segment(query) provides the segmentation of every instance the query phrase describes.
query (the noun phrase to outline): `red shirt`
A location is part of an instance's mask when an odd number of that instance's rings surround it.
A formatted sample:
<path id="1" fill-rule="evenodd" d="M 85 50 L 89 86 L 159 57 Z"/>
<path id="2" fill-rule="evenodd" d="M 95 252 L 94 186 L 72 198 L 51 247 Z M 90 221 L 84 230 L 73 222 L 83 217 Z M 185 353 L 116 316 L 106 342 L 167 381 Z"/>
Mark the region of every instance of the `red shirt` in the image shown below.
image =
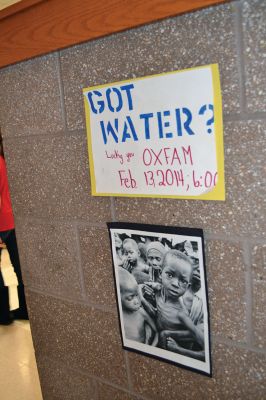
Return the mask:
<path id="1" fill-rule="evenodd" d="M 10 195 L 9 191 L 7 175 L 6 166 L 4 158 L 0 155 L 0 231 L 4 231 L 12 229 L 14 229 L 14 220 L 11 203 Z"/>

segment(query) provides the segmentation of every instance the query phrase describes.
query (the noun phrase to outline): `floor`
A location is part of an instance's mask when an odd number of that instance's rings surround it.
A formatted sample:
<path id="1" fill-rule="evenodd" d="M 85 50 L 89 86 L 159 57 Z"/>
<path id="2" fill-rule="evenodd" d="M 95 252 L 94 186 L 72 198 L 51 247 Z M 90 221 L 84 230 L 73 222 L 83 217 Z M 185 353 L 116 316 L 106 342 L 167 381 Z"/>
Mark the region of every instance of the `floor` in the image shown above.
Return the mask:
<path id="1" fill-rule="evenodd" d="M 6 400 L 42 400 L 39 378 L 35 359 L 31 335 L 30 326 L 28 321 L 16 321 L 8 326 L 0 325 L 0 398 Z"/>
<path id="2" fill-rule="evenodd" d="M 41 392 L 39 379 L 34 352 L 31 334 L 30 325 L 28 321 L 17 320 L 8 326 L 0 325 L 0 400 L 42 400 L 42 396 Z M 9 302 L 11 310 L 18 308 L 18 299 L 16 286 L 17 282 L 8 254 L 5 250 L 2 250 L 1 259 L 1 271 L 5 282 L 9 289 Z"/>

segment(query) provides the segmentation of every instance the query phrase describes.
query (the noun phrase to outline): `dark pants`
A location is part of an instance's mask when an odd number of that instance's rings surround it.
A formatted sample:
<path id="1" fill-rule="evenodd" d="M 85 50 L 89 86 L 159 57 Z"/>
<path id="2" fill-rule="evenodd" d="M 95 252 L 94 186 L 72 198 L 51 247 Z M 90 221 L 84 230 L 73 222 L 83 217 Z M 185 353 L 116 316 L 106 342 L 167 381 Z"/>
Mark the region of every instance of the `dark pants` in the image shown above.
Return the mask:
<path id="1" fill-rule="evenodd" d="M 3 240 L 6 245 L 9 256 L 18 280 L 18 290 L 19 304 L 19 308 L 13 312 L 15 318 L 28 319 L 28 316 L 26 303 L 24 289 L 23 281 L 21 271 L 18 251 L 16 239 L 15 231 L 14 229 L 10 231 L 8 235 L 3 235 Z M 3 278 L 0 272 L 0 321 L 4 322 L 9 314 L 8 288 L 4 286 Z"/>

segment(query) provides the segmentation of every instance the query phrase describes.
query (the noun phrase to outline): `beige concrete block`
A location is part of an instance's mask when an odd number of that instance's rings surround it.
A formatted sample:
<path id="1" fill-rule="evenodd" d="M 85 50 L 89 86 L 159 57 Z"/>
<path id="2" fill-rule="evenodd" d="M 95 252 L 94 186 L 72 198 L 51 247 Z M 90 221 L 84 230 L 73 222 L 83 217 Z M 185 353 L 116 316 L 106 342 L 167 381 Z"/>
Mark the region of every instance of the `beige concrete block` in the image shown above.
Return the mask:
<path id="1" fill-rule="evenodd" d="M 38 217 L 46 219 L 60 218 L 82 219 L 100 222 L 110 220 L 110 199 L 90 196 L 90 182 L 88 164 L 87 144 L 85 134 L 77 135 L 65 135 L 53 137 L 35 136 L 6 141 L 6 148 L 8 156 L 8 165 L 9 183 L 15 217 L 17 216 Z"/>
<path id="2" fill-rule="evenodd" d="M 62 400 L 60 399 L 69 400 L 98 400 L 96 384 L 90 377 L 81 374 L 77 371 L 66 368 L 72 365 L 64 366 L 64 365 L 51 360 L 48 358 L 38 358 L 38 366 L 40 373 L 40 378 L 44 399 L 55 400 Z"/>
<path id="3" fill-rule="evenodd" d="M 45 292 L 70 298 L 81 299 L 81 279 L 79 271 L 79 261 L 75 227 L 70 223 L 61 223 L 57 224 L 49 223 L 23 222 L 17 225 L 16 232 L 19 239 L 19 247 L 23 276 L 26 285 L 36 288 Z"/>
<path id="4" fill-rule="evenodd" d="M 254 342 L 255 346 L 262 348 L 266 348 L 266 315 L 265 311 L 266 295 L 266 245 L 257 245 L 253 247 L 252 256 L 252 267 L 253 289 L 253 310 L 252 317 L 254 333 Z"/>
<path id="5" fill-rule="evenodd" d="M 4 137 L 13 137 L 29 135 L 41 135 L 44 133 L 61 131 L 64 127 L 60 100 L 59 75 L 57 60 L 57 53 L 52 54 L 37 58 L 1 69 L 0 74 L 0 116 L 1 126 Z"/>
<path id="6" fill-rule="evenodd" d="M 265 58 L 266 51 L 265 47 L 266 27 L 266 5 L 265 1 L 257 0 L 249 0 L 247 1 L 243 1 L 243 20 L 242 24 L 243 28 L 245 67 L 245 77 L 246 79 L 245 84 L 247 100 L 247 109 L 254 112 L 266 111 L 266 77 L 265 73 L 266 65 L 266 56 Z"/>
<path id="7" fill-rule="evenodd" d="M 243 262 L 243 258 L 241 246 L 237 243 L 223 242 L 215 240 L 210 240 L 206 242 L 207 264 L 207 274 L 209 294 L 211 332 L 216 335 L 240 342 L 246 342 L 246 334 L 247 330 L 246 323 L 246 308 L 245 285 L 245 267 Z"/>
<path id="8" fill-rule="evenodd" d="M 109 380 L 116 384 L 123 386 L 127 386 L 127 376 L 123 352 L 121 346 L 120 336 L 117 317 L 116 313 L 104 312 L 88 306 L 73 303 L 38 294 L 36 292 L 28 291 L 28 301 L 31 325 L 32 329 L 34 346 L 38 356 L 50 356 L 60 361 L 74 369 Z"/>
<path id="9" fill-rule="evenodd" d="M 108 231 L 106 226 L 106 229 L 98 228 L 80 228 L 79 232 L 81 252 L 81 260 L 82 264 L 85 287 L 88 297 L 92 303 L 103 304 L 110 306 L 115 306 L 116 303 L 115 298 L 115 292 L 113 271 L 112 258 Z"/>
<path id="10" fill-rule="evenodd" d="M 99 400 L 138 400 L 138 397 L 135 396 L 121 390 L 112 387 L 106 384 L 100 383 L 98 384 Z"/>

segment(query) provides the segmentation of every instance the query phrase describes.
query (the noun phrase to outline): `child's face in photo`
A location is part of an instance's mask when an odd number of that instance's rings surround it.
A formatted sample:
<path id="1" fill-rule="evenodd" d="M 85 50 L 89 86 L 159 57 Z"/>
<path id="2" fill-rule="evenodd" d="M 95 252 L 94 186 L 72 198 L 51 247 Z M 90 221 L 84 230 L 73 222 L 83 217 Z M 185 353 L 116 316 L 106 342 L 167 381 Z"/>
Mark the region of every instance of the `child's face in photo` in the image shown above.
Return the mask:
<path id="1" fill-rule="evenodd" d="M 139 310 L 141 304 L 139 296 L 138 288 L 137 284 L 131 284 L 124 289 L 121 294 L 121 299 L 124 310 L 125 309 L 133 312 Z"/>
<path id="2" fill-rule="evenodd" d="M 139 250 L 131 243 L 127 243 L 123 245 L 123 253 L 126 258 L 131 262 L 133 263 L 136 262 L 139 256 Z"/>
<path id="3" fill-rule="evenodd" d="M 161 268 L 163 260 L 163 256 L 162 256 L 161 252 L 155 249 L 150 249 L 148 253 L 147 258 L 148 265 L 156 269 Z"/>
<path id="4" fill-rule="evenodd" d="M 191 281 L 191 287 L 193 291 L 194 292 L 196 293 L 201 287 L 201 281 L 200 274 L 199 263 L 194 263 L 193 268 L 193 273 Z"/>
<path id="5" fill-rule="evenodd" d="M 162 274 L 162 285 L 165 290 L 167 295 L 172 298 L 177 298 L 183 295 L 187 289 L 190 283 L 191 277 L 191 271 L 192 267 L 186 260 L 180 259 L 170 255 L 166 257 Z"/>

